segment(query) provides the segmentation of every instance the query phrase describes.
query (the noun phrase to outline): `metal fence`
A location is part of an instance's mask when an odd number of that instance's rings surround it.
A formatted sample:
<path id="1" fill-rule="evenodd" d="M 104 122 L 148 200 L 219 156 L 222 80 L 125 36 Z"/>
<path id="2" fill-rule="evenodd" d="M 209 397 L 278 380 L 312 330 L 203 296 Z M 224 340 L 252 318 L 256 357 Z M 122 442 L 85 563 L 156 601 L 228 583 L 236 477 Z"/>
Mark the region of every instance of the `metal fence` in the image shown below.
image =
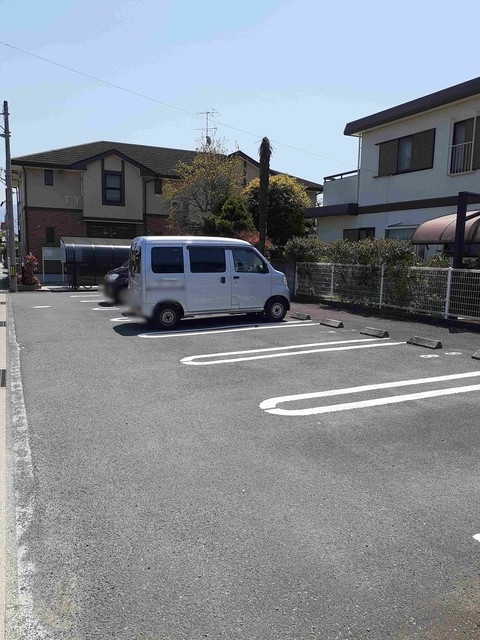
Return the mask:
<path id="1" fill-rule="evenodd" d="M 295 294 L 378 307 L 387 307 L 427 313 L 444 317 L 460 317 L 480 319 L 480 270 L 418 267 L 348 265 L 328 263 L 298 263 L 296 267 Z"/>

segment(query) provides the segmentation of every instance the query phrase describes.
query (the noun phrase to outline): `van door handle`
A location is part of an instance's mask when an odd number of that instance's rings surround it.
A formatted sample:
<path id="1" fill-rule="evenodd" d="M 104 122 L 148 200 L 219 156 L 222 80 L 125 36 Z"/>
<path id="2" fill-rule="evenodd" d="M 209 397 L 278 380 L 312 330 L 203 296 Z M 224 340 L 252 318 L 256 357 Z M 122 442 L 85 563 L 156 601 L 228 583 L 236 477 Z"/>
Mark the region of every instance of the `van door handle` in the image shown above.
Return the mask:
<path id="1" fill-rule="evenodd" d="M 221 283 L 225 283 L 226 282 L 226 278 L 225 277 L 221 277 L 220 280 Z"/>
<path id="2" fill-rule="evenodd" d="M 233 279 L 239 279 L 240 276 L 233 276 Z"/>

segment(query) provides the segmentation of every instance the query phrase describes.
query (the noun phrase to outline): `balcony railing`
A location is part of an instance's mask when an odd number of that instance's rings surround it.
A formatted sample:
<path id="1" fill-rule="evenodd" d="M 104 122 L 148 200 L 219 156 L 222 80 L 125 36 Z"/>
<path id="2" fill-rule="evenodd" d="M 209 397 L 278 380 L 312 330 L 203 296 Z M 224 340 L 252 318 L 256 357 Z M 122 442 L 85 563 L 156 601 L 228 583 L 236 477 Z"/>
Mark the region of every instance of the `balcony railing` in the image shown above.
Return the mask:
<path id="1" fill-rule="evenodd" d="M 324 181 L 327 182 L 344 179 L 347 177 L 350 177 L 354 175 L 358 174 L 358 170 L 353 170 L 351 171 L 345 172 L 324 177 Z"/>
<path id="2" fill-rule="evenodd" d="M 464 173 L 472 171 L 473 149 L 473 141 L 450 146 L 450 174 L 455 174 Z"/>

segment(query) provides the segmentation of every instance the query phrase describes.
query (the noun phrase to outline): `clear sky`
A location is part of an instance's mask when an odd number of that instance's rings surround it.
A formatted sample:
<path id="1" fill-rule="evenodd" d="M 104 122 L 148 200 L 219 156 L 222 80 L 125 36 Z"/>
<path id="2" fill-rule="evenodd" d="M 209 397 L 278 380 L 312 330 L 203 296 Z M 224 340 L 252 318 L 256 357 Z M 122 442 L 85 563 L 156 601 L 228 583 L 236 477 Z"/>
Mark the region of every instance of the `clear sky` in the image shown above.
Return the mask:
<path id="1" fill-rule="evenodd" d="M 271 164 L 273 169 L 321 183 L 324 176 L 356 169 L 357 141 L 342 134 L 346 123 L 480 75 L 478 44 L 474 27 L 480 16 L 479 0 L 458 0 L 454 4 L 421 0 L 406 0 L 396 3 L 371 0 L 125 0 L 0 0 L 0 100 L 9 102 L 12 157 L 99 140 L 108 140 L 194 150 L 206 122 L 204 112 L 216 112 L 209 122 L 230 152 L 238 148 L 257 160 L 261 137 L 268 136 L 274 149 Z M 4 141 L 0 137 L 0 167 L 4 167 Z"/>

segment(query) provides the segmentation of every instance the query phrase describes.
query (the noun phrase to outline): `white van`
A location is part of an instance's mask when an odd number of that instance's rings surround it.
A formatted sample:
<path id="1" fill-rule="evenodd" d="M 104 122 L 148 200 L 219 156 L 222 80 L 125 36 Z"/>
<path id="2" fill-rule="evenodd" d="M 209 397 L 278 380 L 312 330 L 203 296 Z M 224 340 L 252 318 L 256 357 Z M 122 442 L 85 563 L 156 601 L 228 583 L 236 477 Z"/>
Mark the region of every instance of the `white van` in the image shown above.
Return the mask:
<path id="1" fill-rule="evenodd" d="M 290 307 L 290 297 L 285 274 L 275 270 L 263 256 L 249 243 L 238 239 L 192 236 L 142 236 L 132 239 L 129 262 L 129 303 L 132 311 L 148 319 L 161 328 L 170 329 L 176 326 L 183 317 L 210 314 L 261 312 L 271 321 L 282 321 Z"/>

